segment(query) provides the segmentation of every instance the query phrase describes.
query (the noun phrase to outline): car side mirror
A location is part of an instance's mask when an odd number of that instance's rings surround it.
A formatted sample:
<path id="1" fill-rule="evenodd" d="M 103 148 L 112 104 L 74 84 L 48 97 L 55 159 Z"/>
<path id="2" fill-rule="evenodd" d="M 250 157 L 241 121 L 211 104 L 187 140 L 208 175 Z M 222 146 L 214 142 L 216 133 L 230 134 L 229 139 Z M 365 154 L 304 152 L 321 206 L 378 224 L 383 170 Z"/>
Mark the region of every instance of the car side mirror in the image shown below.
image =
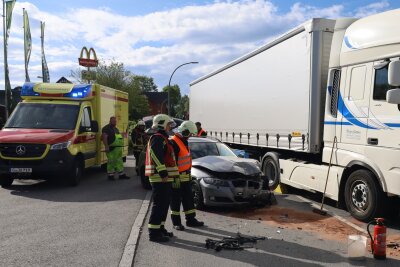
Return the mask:
<path id="1" fill-rule="evenodd" d="M 97 133 L 99 132 L 99 126 L 97 121 L 93 120 L 91 122 L 91 131 Z"/>
<path id="2" fill-rule="evenodd" d="M 386 98 L 387 102 L 391 104 L 400 104 L 400 89 L 392 89 L 387 91 Z"/>
<path id="3" fill-rule="evenodd" d="M 389 63 L 388 72 L 388 81 L 389 85 L 397 87 L 400 87 L 400 61 L 393 61 Z"/>

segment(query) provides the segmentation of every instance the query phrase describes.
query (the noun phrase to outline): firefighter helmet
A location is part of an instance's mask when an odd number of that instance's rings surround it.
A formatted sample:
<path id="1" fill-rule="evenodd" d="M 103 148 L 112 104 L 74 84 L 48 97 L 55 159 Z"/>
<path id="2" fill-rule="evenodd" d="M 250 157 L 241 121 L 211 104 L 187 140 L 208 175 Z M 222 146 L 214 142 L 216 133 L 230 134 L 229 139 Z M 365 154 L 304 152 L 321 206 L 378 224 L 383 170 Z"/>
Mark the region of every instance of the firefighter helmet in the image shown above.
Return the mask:
<path id="1" fill-rule="evenodd" d="M 153 119 L 153 123 L 152 128 L 158 129 L 165 130 L 169 122 L 170 123 L 172 124 L 171 127 L 174 127 L 175 125 L 174 121 L 167 115 L 163 114 L 157 114 Z"/>
<path id="2" fill-rule="evenodd" d="M 195 124 L 191 121 L 184 121 L 178 128 L 178 132 L 182 134 L 182 136 L 187 137 L 191 136 L 196 136 L 197 134 L 197 128 Z"/>
<path id="3" fill-rule="evenodd" d="M 145 122 L 143 120 L 139 120 L 137 123 L 137 126 L 145 126 Z"/>

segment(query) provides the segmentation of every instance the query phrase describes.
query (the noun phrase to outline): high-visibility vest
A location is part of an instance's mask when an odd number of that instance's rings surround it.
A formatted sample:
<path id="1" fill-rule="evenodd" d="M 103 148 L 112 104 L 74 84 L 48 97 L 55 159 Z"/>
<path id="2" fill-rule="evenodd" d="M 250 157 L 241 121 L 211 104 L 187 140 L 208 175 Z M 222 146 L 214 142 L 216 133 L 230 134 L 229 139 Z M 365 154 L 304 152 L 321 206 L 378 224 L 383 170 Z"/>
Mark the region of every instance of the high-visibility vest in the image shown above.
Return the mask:
<path id="1" fill-rule="evenodd" d="M 171 139 L 178 145 L 180 151 L 179 152 L 177 161 L 178 167 L 179 172 L 181 173 L 191 169 L 192 165 L 192 157 L 190 151 L 190 150 L 182 141 L 178 136 L 174 135 Z"/>
<path id="2" fill-rule="evenodd" d="M 203 133 L 207 133 L 202 129 L 198 132 L 198 137 L 201 137 Z"/>
<path id="3" fill-rule="evenodd" d="M 168 177 L 167 182 L 173 182 L 174 178 L 179 177 L 179 173 L 178 168 L 175 161 L 175 157 L 173 148 L 166 137 L 161 134 L 156 133 L 149 140 L 146 152 L 145 176 L 148 176 L 151 183 L 162 182 L 161 176 L 158 174 L 165 169 L 168 173 Z M 166 144 L 167 149 L 164 155 L 164 164 L 162 164 L 155 158 L 151 157 L 151 139 L 156 136 L 159 136 L 163 138 Z"/>

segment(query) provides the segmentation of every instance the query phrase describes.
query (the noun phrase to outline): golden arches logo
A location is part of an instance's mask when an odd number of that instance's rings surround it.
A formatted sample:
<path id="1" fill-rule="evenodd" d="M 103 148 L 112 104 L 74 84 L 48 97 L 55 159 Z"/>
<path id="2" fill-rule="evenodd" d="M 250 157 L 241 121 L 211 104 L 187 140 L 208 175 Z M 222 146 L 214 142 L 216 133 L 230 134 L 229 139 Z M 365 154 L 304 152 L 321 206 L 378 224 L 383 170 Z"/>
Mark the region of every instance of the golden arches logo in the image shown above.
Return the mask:
<path id="1" fill-rule="evenodd" d="M 87 47 L 84 46 L 81 51 L 79 59 L 79 65 L 86 67 L 96 67 L 98 66 L 98 62 L 97 55 L 95 51 L 92 47 L 88 50 Z M 93 58 L 91 58 L 91 57 L 93 53 Z"/>

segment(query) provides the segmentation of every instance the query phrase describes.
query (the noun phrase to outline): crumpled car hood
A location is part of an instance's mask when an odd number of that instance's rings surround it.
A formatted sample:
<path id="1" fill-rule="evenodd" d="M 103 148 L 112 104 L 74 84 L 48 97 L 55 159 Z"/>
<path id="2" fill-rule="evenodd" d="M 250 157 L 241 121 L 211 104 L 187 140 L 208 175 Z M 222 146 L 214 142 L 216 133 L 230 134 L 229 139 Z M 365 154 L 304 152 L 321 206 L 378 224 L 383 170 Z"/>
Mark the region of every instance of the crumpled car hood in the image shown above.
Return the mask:
<path id="1" fill-rule="evenodd" d="M 194 167 L 198 167 L 207 169 L 214 172 L 222 172 L 226 173 L 229 172 L 240 173 L 244 175 L 255 175 L 261 173 L 259 166 L 255 163 L 256 161 L 252 159 L 248 159 L 232 157 L 218 156 L 207 156 L 193 160 L 192 165 Z"/>

